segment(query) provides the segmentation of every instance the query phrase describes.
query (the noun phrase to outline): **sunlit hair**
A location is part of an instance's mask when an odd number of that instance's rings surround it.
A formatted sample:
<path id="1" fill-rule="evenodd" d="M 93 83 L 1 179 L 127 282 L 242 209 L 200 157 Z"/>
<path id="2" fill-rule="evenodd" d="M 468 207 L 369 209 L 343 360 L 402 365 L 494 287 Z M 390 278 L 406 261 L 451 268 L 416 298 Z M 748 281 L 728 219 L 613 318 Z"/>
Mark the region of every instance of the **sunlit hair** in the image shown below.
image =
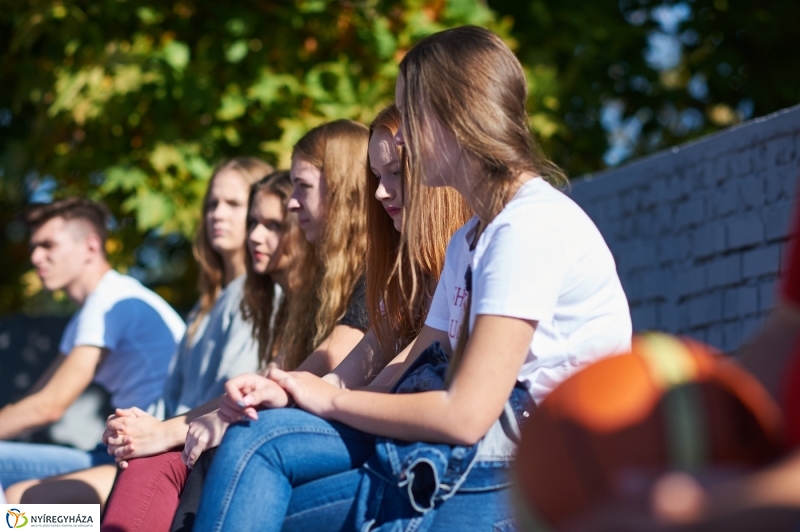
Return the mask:
<path id="1" fill-rule="evenodd" d="M 366 207 L 368 235 L 367 256 L 367 307 L 371 324 L 379 340 L 385 359 L 381 361 L 384 365 L 417 336 L 424 323 L 433 290 L 441 274 L 447 245 L 453 233 L 472 216 L 471 210 L 460 194 L 450 187 L 421 187 L 417 199 L 422 207 L 414 212 L 423 218 L 418 221 L 420 229 L 414 262 L 408 262 L 409 256 L 404 254 L 402 264 L 398 264 L 401 237 L 381 203 L 374 198 L 379 181 L 368 167 L 366 178 L 369 194 Z M 401 118 L 397 108 L 393 103 L 378 114 L 370 126 L 370 139 L 375 131 L 384 128 L 394 137 L 400 127 Z M 397 154 L 401 162 L 403 195 L 407 186 L 408 175 L 405 157 L 398 148 Z M 404 197 L 404 211 L 403 224 L 406 224 L 409 203 Z M 413 290 L 412 274 L 419 280 L 417 291 Z"/>
<path id="2" fill-rule="evenodd" d="M 109 212 L 105 206 L 85 198 L 71 197 L 45 204 L 33 204 L 21 214 L 22 221 L 32 234 L 50 220 L 59 217 L 66 221 L 79 220 L 91 226 L 93 231 L 101 241 L 101 253 L 105 254 L 105 245 L 108 235 L 107 223 L 110 217 Z"/>
<path id="3" fill-rule="evenodd" d="M 321 171 L 327 190 L 324 200 L 325 220 L 323 233 L 315 245 L 316 260 L 313 284 L 302 287 L 290 309 L 289 324 L 307 323 L 305 328 L 287 328 L 284 343 L 288 358 L 299 352 L 295 347 L 304 344 L 311 350 L 328 337 L 345 313 L 348 301 L 358 280 L 364 273 L 364 258 L 366 251 L 366 217 L 363 209 L 367 193 L 364 178 L 367 168 L 368 127 L 349 120 L 337 120 L 312 129 L 299 140 L 293 150 L 293 160 L 298 158 L 313 165 Z M 286 365 L 295 366 L 300 362 L 287 359 Z"/>
<path id="4" fill-rule="evenodd" d="M 500 212 L 510 199 L 516 177 L 523 171 L 540 176 L 554 185 L 567 185 L 567 178 L 559 168 L 543 156 L 534 141 L 525 107 L 528 95 L 527 83 L 521 64 L 499 36 L 486 29 L 473 26 L 464 26 L 433 34 L 419 41 L 405 56 L 399 65 L 405 86 L 403 110 L 405 141 L 410 153 L 411 178 L 407 189 L 410 202 L 409 223 L 404 225 L 401 253 L 409 253 L 413 263 L 418 252 L 415 245 L 422 231 L 421 218 L 415 214 L 423 206 L 416 200 L 421 190 L 420 177 L 424 168 L 453 162 L 437 160 L 436 148 L 442 146 L 433 135 L 433 120 L 452 135 L 468 161 L 476 166 L 482 179 L 475 187 L 488 193 L 475 196 L 489 197 L 484 204 L 474 206 L 488 213 L 488 218 L 481 221 L 479 232 Z M 450 367 L 450 377 L 457 366 L 468 333 L 466 324 Z M 469 301 L 465 316 L 469 316 Z"/>
<path id="5" fill-rule="evenodd" d="M 250 217 L 250 212 L 259 196 L 274 195 L 281 201 L 283 220 L 281 242 L 277 253 L 289 258 L 285 271 L 280 272 L 286 279 L 286 287 L 278 301 L 276 301 L 276 281 L 271 273 L 258 274 L 253 269 L 253 259 L 249 246 L 246 246 L 247 259 L 246 264 L 247 276 L 245 282 L 241 309 L 244 319 L 251 322 L 254 336 L 258 341 L 259 349 L 259 358 L 262 368 L 274 361 L 283 348 L 282 344 L 283 332 L 289 327 L 297 326 L 288 323 L 288 308 L 298 287 L 312 283 L 314 279 L 307 279 L 308 272 L 313 270 L 313 265 L 310 269 L 306 263 L 314 253 L 301 231 L 296 214 L 287 211 L 287 205 L 292 193 L 292 186 L 288 171 L 275 171 L 252 186 L 248 202 L 248 237 L 254 227 Z M 306 350 L 288 358 L 296 361 L 311 352 Z M 296 366 L 289 367 L 284 364 L 284 369 L 293 370 Z"/>
<path id="6" fill-rule="evenodd" d="M 266 175 L 273 172 L 274 168 L 269 164 L 257 158 L 251 157 L 237 157 L 221 163 L 214 169 L 203 200 L 202 211 L 193 248 L 193 254 L 200 266 L 198 288 L 200 293 L 199 306 L 196 314 L 192 316 L 191 323 L 187 332 L 189 339 L 193 336 L 202 319 L 212 308 L 222 287 L 223 275 L 223 263 L 220 254 L 214 250 L 209 239 L 206 224 L 206 216 L 209 205 L 209 195 L 213 181 L 221 172 L 228 170 L 235 171 L 249 187 Z"/>

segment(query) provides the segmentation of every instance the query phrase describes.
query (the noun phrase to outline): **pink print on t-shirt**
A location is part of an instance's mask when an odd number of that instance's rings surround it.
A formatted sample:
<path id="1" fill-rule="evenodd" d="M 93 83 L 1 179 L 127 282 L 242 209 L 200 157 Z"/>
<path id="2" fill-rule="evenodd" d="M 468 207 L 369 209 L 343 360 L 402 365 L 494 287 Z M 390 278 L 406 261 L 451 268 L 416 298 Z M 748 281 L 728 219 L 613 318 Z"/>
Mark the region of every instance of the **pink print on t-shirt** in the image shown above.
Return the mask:
<path id="1" fill-rule="evenodd" d="M 466 303 L 469 293 L 463 286 L 455 286 L 452 304 L 453 307 L 464 309 L 466 308 Z M 461 319 L 450 319 L 450 324 L 448 333 L 451 340 L 452 345 L 454 345 L 460 335 L 461 325 Z"/>

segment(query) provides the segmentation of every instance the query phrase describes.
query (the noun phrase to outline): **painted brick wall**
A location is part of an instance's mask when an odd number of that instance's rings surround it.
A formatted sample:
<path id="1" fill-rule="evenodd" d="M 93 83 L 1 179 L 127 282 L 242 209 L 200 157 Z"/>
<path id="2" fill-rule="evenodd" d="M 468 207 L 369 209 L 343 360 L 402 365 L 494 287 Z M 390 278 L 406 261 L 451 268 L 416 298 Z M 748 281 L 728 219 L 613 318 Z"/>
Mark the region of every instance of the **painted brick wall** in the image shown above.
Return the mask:
<path id="1" fill-rule="evenodd" d="M 732 353 L 759 325 L 773 305 L 800 168 L 800 105 L 729 129 L 725 131 L 627 164 L 621 167 L 574 181 L 570 196 L 585 209 L 599 227 L 615 257 L 620 277 L 630 303 L 635 331 L 653 329 L 688 335 Z"/>

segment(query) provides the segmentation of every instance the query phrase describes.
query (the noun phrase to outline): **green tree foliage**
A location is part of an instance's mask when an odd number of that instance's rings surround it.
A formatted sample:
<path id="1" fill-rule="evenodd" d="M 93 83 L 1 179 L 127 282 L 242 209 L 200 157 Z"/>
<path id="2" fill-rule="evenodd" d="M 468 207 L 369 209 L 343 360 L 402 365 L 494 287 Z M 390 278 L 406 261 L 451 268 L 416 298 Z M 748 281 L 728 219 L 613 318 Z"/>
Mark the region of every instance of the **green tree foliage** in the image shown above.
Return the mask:
<path id="1" fill-rule="evenodd" d="M 38 289 L 25 257 L 24 232 L 10 218 L 25 203 L 29 189 L 55 179 L 57 196 L 84 195 L 104 201 L 118 218 L 109 249 L 112 262 L 120 268 L 145 266 L 163 284 L 157 289 L 180 308 L 190 306 L 195 297 L 187 241 L 195 230 L 202 196 L 215 163 L 233 155 L 254 154 L 287 168 L 293 143 L 310 127 L 341 117 L 368 122 L 381 107 L 392 101 L 398 61 L 411 44 L 425 34 L 468 23 L 491 27 L 503 35 L 509 32 L 484 5 L 468 0 L 429 2 L 410 0 L 391 2 L 302 0 L 298 2 L 254 1 L 231 3 L 184 0 L 1 0 L 0 5 L 0 41 L 3 50 L 0 95 L 3 123 L 0 129 L 4 239 L 4 256 L 14 257 L 0 275 L 0 304 L 5 312 L 16 309 Z M 180 234 L 185 239 L 164 244 L 163 235 Z M 142 258 L 142 236 L 147 234 L 150 244 Z"/>
<path id="2" fill-rule="evenodd" d="M 185 309 L 194 302 L 195 265 L 189 248 L 208 178 L 215 163 L 233 155 L 257 155 L 286 168 L 293 143 L 311 127 L 342 116 L 365 122 L 392 99 L 398 61 L 415 40 L 431 32 L 466 23 L 488 26 L 503 36 L 521 58 L 529 78 L 531 124 L 548 154 L 575 176 L 797 103 L 800 98 L 800 70 L 787 50 L 798 49 L 800 4 L 793 0 L 686 0 L 490 0 L 488 5 L 478 0 L 257 0 L 229 3 L 193 0 L 0 0 L 0 223 L 3 229 L 0 239 L 0 314 L 20 309 L 53 311 L 52 299 L 41 292 L 26 257 L 25 233 L 12 216 L 31 199 L 31 192 L 53 189 L 56 196 L 85 195 L 105 201 L 117 218 L 108 251 L 115 266 L 139 272 L 177 307 Z"/>
<path id="3" fill-rule="evenodd" d="M 595 171 L 603 166 L 702 136 L 752 117 L 760 116 L 800 103 L 800 70 L 797 55 L 788 51 L 800 48 L 800 33 L 796 28 L 800 15 L 800 3 L 793 0 L 557 0 L 489 0 L 491 8 L 514 19 L 512 35 L 518 41 L 518 56 L 530 69 L 553 67 L 556 96 L 541 109 L 558 128 L 545 144 L 547 152 L 574 175 Z"/>

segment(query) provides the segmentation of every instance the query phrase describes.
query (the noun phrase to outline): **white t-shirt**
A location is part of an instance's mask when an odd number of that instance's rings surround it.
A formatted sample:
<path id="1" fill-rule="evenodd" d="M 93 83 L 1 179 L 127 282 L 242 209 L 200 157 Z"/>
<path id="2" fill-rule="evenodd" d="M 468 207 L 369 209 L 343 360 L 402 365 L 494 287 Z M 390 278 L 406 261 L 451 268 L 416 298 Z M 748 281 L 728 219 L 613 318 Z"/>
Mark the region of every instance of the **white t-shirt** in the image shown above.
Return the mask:
<path id="1" fill-rule="evenodd" d="M 163 390 L 169 364 L 178 342 L 184 334 L 185 324 L 178 314 L 159 296 L 131 277 L 109 270 L 86 299 L 80 310 L 72 317 L 63 333 L 59 349 L 63 355 L 67 355 L 77 346 L 93 346 L 107 349 L 109 352 L 95 374 L 94 381 L 105 388 L 111 394 L 111 402 L 114 407 L 137 407 L 146 410 L 158 399 Z"/>
<path id="2" fill-rule="evenodd" d="M 537 404 L 559 383 L 582 366 L 603 356 L 630 350 L 632 327 L 628 303 L 617 274 L 613 257 L 596 226 L 577 204 L 541 178 L 534 178 L 520 187 L 515 196 L 486 228 L 471 251 L 470 246 L 479 219 L 473 218 L 455 233 L 448 246 L 444 268 L 426 319 L 426 326 L 448 332 L 452 348 L 457 342 L 468 296 L 465 278 L 467 267 L 472 266 L 472 298 L 469 325 L 471 330 L 477 314 L 505 316 L 536 321 L 536 328 L 527 357 L 518 376 Z"/>

